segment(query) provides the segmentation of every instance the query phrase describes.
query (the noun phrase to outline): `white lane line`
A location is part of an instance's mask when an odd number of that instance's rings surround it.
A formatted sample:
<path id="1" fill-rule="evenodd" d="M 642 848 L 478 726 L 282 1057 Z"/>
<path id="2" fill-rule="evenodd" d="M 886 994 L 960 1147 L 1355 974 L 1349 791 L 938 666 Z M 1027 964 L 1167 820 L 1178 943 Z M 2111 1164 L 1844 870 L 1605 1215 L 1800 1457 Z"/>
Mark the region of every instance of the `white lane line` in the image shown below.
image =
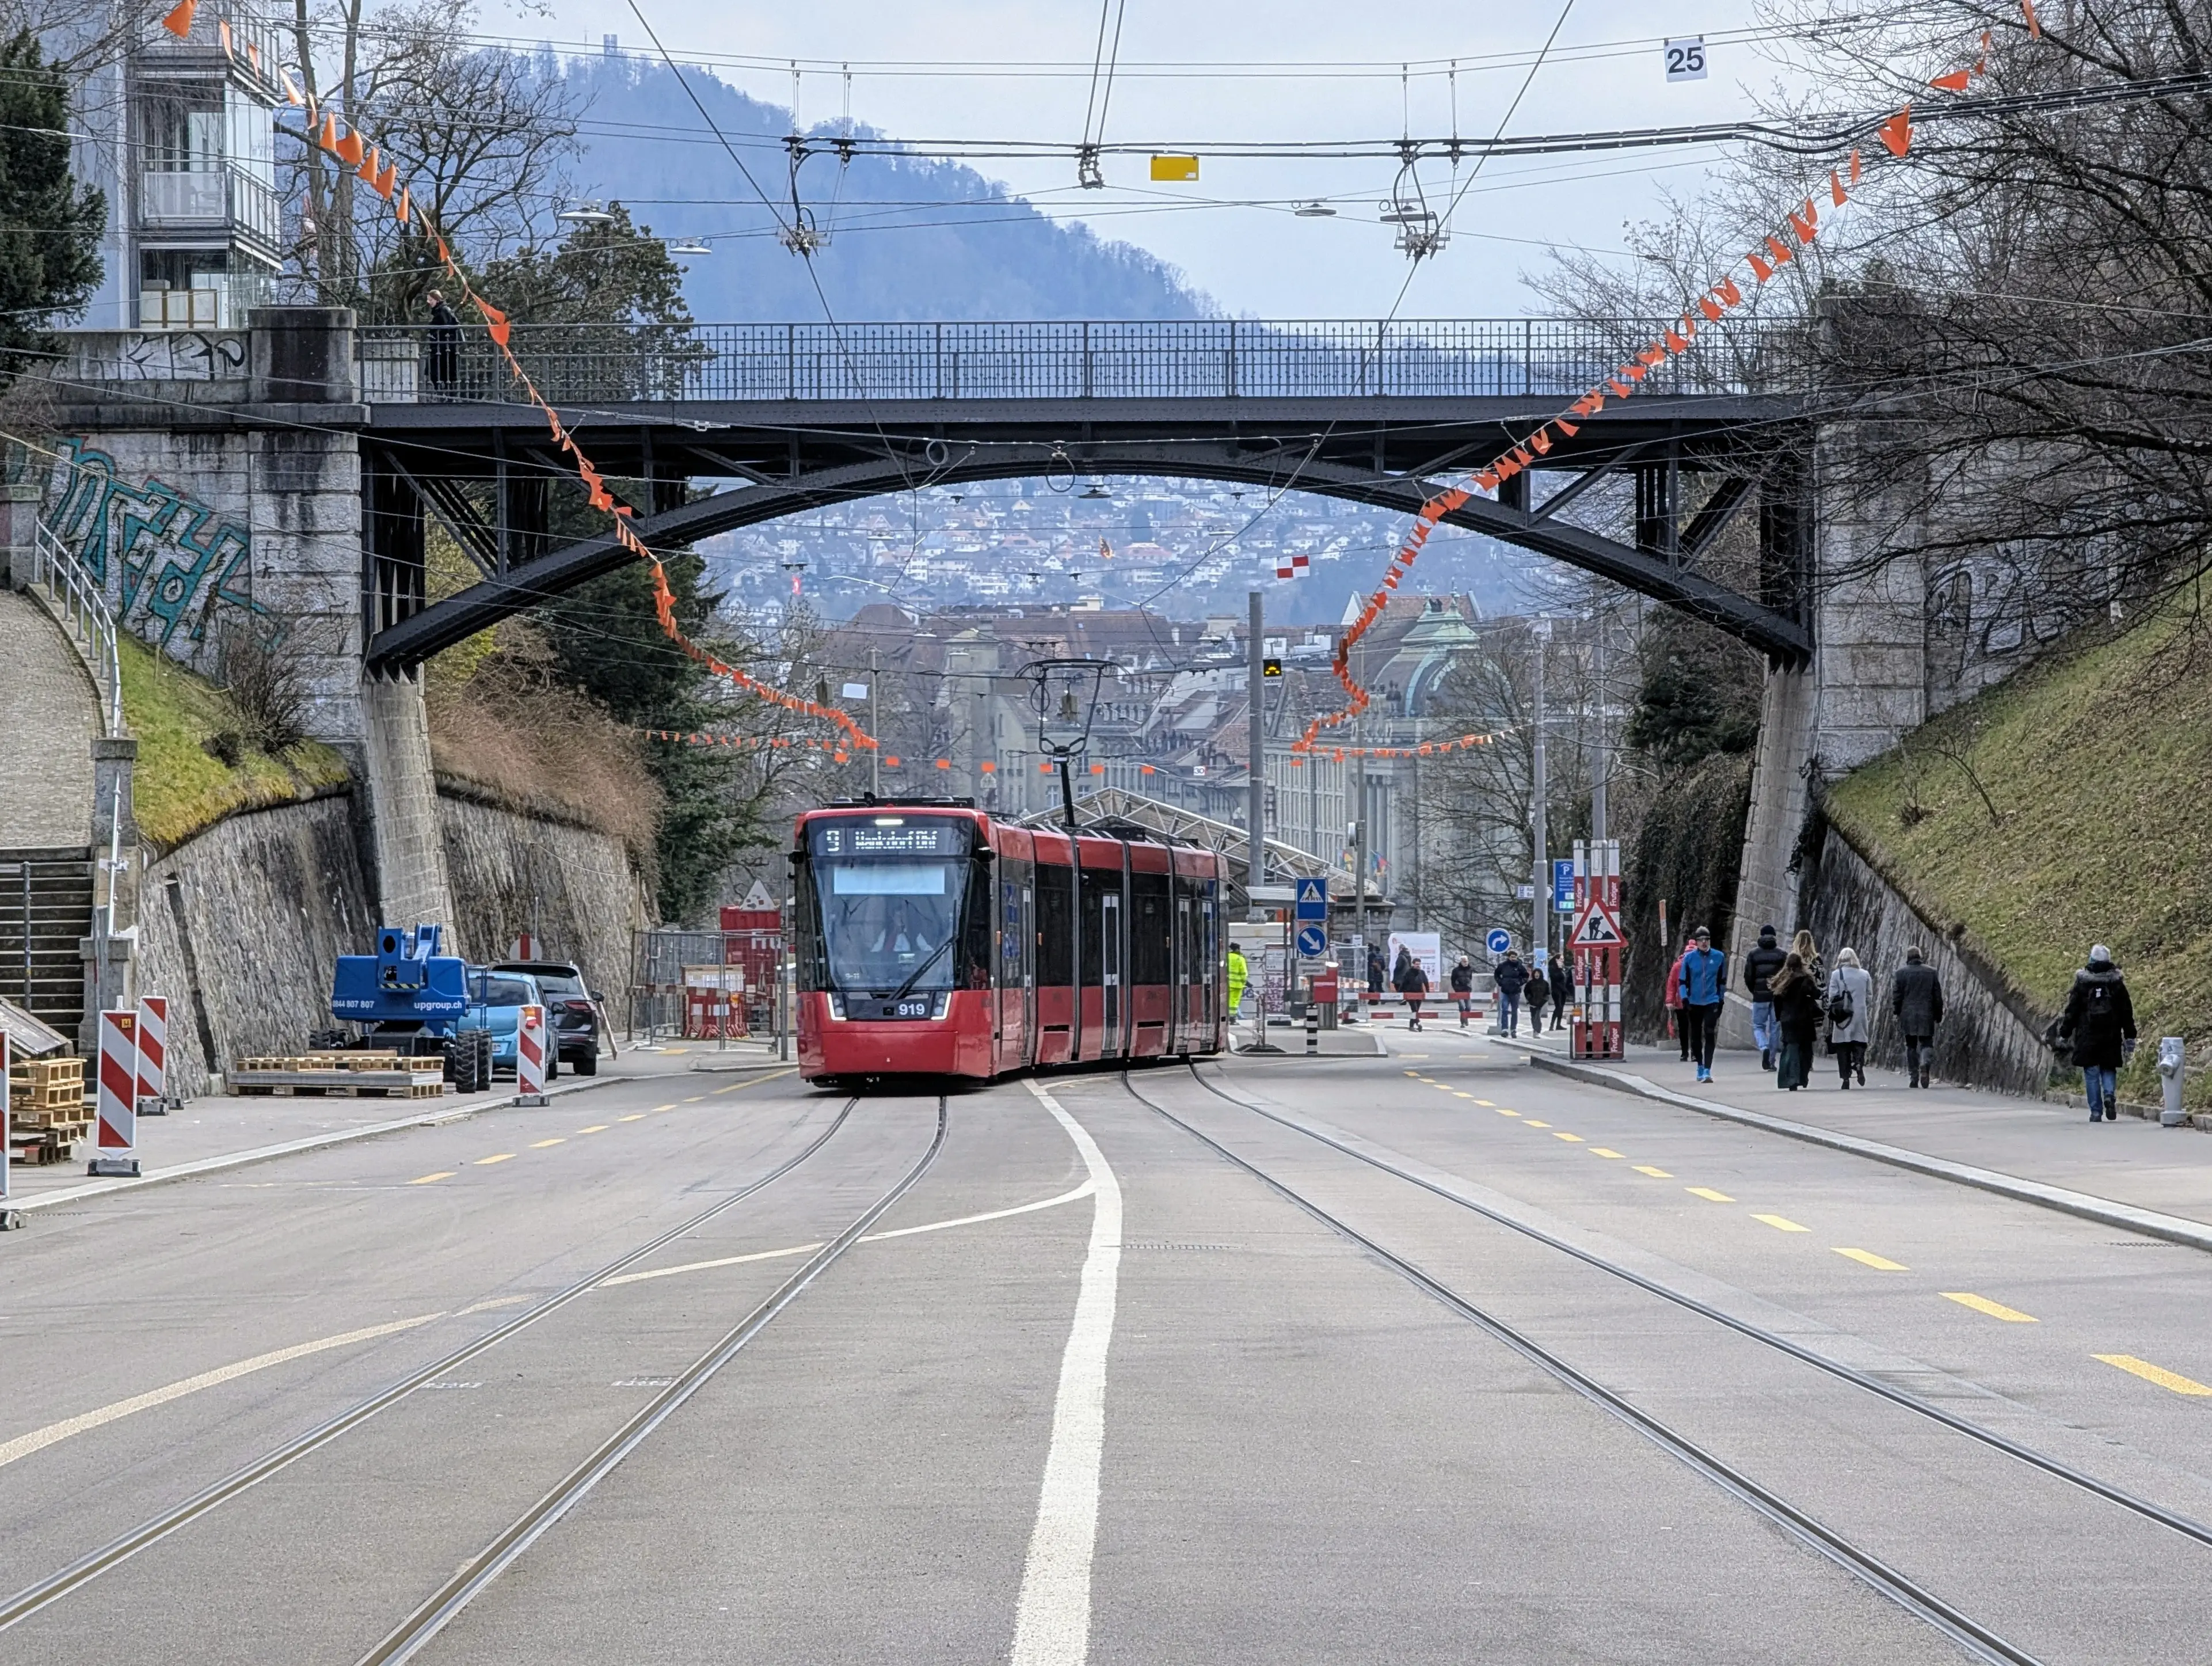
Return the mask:
<path id="1" fill-rule="evenodd" d="M 1123 1213 L 1119 1183 L 1091 1135 L 1033 1079 L 1025 1084 L 1062 1127 L 1082 1155 L 1096 1192 L 1093 1223 L 1068 1342 L 1063 1356 L 1050 1442 L 1018 1605 L 1010 1666 L 1084 1666 L 1087 1660 L 1104 1422 L 1105 1371 L 1115 1305 Z"/>
<path id="2" fill-rule="evenodd" d="M 411 1329 L 445 1316 L 441 1313 L 431 1313 L 301 1343 L 224 1365 L 35 1430 L 0 1444 L 0 1467 L 60 1441 L 197 1392 L 300 1358 Z"/>
<path id="3" fill-rule="evenodd" d="M 1000 1210 L 866 1235 L 855 1242 L 865 1243 L 1000 1219 L 1058 1207 L 1091 1195 L 1095 1185 L 1091 1181 L 1056 1196 Z M 595 1287 L 603 1289 L 684 1274 L 811 1253 L 823 1247 L 817 1243 L 678 1265 L 610 1278 Z"/>

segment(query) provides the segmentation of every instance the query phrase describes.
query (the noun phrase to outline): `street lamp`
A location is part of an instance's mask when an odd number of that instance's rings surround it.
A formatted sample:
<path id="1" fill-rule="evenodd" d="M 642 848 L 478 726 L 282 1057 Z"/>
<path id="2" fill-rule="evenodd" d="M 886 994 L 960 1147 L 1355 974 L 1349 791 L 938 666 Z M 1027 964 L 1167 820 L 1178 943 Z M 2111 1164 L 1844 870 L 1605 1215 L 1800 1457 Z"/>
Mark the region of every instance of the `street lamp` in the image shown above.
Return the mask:
<path id="1" fill-rule="evenodd" d="M 1091 720 L 1108 662 L 1081 658 L 1032 661 L 1021 673 L 1034 682 L 1034 705 L 1037 714 L 1041 753 L 1057 763 L 1062 791 L 1065 824 L 1072 831 L 1077 825 L 1072 788 L 1071 762 L 1087 749 Z"/>

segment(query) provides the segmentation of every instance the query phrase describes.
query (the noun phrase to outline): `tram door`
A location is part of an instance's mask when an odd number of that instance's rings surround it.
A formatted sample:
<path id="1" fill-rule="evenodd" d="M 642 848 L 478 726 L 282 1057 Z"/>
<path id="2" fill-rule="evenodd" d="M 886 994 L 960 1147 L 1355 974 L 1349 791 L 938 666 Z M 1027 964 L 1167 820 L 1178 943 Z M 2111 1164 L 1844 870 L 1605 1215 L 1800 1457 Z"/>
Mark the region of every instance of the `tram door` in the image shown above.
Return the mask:
<path id="1" fill-rule="evenodd" d="M 1117 890 L 1109 890 L 1102 897 L 1103 925 L 1100 941 L 1103 1011 L 1103 1057 L 1118 1057 L 1123 1053 L 1122 980 L 1123 945 L 1121 897 Z"/>
<path id="2" fill-rule="evenodd" d="M 1036 915 L 1034 885 L 1025 884 L 1021 890 L 1020 932 L 1023 952 L 1023 1045 L 1020 1055 L 1025 1064 L 1035 1063 L 1038 1054 L 1038 1036 L 1036 1001 Z"/>
<path id="3" fill-rule="evenodd" d="M 1178 873 L 1170 878 L 1176 894 L 1176 909 L 1171 935 L 1170 994 L 1170 1027 L 1165 1041 L 1165 1052 L 1171 1056 L 1183 1050 L 1191 1026 L 1190 1000 L 1194 958 L 1192 952 L 1192 911 L 1185 879 Z"/>

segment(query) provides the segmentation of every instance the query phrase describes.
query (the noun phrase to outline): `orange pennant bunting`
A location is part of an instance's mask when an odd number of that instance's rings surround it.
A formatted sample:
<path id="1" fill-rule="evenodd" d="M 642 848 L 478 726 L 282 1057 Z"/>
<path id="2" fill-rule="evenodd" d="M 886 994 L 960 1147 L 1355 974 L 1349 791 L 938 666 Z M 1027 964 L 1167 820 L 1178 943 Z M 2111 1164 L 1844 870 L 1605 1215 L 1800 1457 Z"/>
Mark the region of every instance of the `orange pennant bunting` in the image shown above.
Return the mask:
<path id="1" fill-rule="evenodd" d="M 2022 0 L 2025 26 L 2031 40 L 2040 40 L 2042 33 L 2039 18 L 2033 0 Z"/>
<path id="2" fill-rule="evenodd" d="M 230 26 L 227 19 L 220 19 L 218 22 L 218 40 L 222 50 L 228 59 L 235 62 L 235 51 Z"/>
<path id="3" fill-rule="evenodd" d="M 357 166 L 362 160 L 366 153 L 366 143 L 357 131 L 348 131 L 338 142 L 335 148 L 335 155 L 349 166 Z"/>
<path id="4" fill-rule="evenodd" d="M 337 152 L 338 142 L 335 115 L 325 112 L 321 129 L 317 139 L 318 148 L 333 154 Z"/>
<path id="5" fill-rule="evenodd" d="M 395 211 L 397 219 L 402 226 L 410 224 L 411 215 L 411 199 L 409 188 L 403 186 L 400 190 Z"/>
<path id="6" fill-rule="evenodd" d="M 1877 137 L 1894 157 L 1902 158 L 1908 154 L 1911 140 L 1911 131 L 1909 103 L 1877 129 Z"/>
<path id="7" fill-rule="evenodd" d="M 1971 74 L 1966 70 L 1960 70 L 1933 78 L 1929 84 L 1933 88 L 1948 92 L 1960 93 L 1966 91 L 1970 84 Z"/>
<path id="8" fill-rule="evenodd" d="M 394 198 L 397 179 L 396 164 L 387 164 L 373 183 L 373 188 L 385 201 L 391 201 Z"/>
<path id="9" fill-rule="evenodd" d="M 1832 204 L 1837 207 L 1844 206 L 1848 200 L 1844 186 L 1838 172 L 1832 169 L 1831 179 Z"/>
<path id="10" fill-rule="evenodd" d="M 1854 186 L 1859 182 L 1862 172 L 1862 159 L 1860 150 L 1855 147 L 1850 154 L 1847 174 L 1849 183 Z"/>
<path id="11" fill-rule="evenodd" d="M 1723 306 L 1731 308 L 1742 304 L 1742 293 L 1731 277 L 1724 277 L 1714 289 L 1712 292 Z"/>
<path id="12" fill-rule="evenodd" d="M 295 106 L 305 107 L 306 102 L 305 96 L 289 71 L 280 68 L 279 76 L 282 86 L 289 102 Z"/>
<path id="13" fill-rule="evenodd" d="M 1718 322 L 1723 315 L 1719 305 L 1709 296 L 1698 298 L 1698 307 L 1709 322 Z"/>
<path id="14" fill-rule="evenodd" d="M 162 27 L 180 40 L 190 35 L 197 9 L 198 0 L 182 0 L 162 18 Z"/>

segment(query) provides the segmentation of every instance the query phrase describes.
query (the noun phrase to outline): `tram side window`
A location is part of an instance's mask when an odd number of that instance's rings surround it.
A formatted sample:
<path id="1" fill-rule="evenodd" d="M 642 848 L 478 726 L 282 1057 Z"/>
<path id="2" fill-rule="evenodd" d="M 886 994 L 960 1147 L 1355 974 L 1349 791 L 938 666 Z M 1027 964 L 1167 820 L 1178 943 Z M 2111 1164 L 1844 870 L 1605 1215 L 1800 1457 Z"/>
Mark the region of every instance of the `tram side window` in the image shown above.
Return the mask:
<path id="1" fill-rule="evenodd" d="M 1177 902 L 1178 953 L 1182 983 L 1204 982 L 1205 977 L 1202 941 L 1201 885 L 1194 879 L 1177 875 L 1175 882 Z"/>
<path id="2" fill-rule="evenodd" d="M 1080 970 L 1082 984 L 1089 988 L 1103 986 L 1103 952 L 1106 913 L 1103 902 L 1108 894 L 1119 894 L 1121 875 L 1115 871 L 1086 867 L 1080 870 L 1081 931 L 1080 935 Z"/>
<path id="3" fill-rule="evenodd" d="M 988 860 L 977 860 L 970 864 L 968 893 L 964 904 L 962 951 L 963 964 L 958 987 L 972 989 L 988 989 L 993 987 L 994 927 L 995 917 L 994 906 L 992 863 Z"/>
<path id="4" fill-rule="evenodd" d="M 1131 905 L 1131 982 L 1139 985 L 1158 985 L 1169 982 L 1171 966 L 1170 933 L 1172 925 L 1171 879 L 1170 875 L 1139 873 L 1130 875 Z"/>
<path id="5" fill-rule="evenodd" d="M 831 988 L 820 927 L 817 884 L 811 863 L 795 863 L 795 906 L 797 981 L 799 992 L 819 992 Z"/>
<path id="6" fill-rule="evenodd" d="M 1065 987 L 1073 982 L 1074 952 L 1075 870 L 1041 862 L 1036 866 L 1036 907 L 1039 952 L 1036 977 L 1042 986 Z"/>

